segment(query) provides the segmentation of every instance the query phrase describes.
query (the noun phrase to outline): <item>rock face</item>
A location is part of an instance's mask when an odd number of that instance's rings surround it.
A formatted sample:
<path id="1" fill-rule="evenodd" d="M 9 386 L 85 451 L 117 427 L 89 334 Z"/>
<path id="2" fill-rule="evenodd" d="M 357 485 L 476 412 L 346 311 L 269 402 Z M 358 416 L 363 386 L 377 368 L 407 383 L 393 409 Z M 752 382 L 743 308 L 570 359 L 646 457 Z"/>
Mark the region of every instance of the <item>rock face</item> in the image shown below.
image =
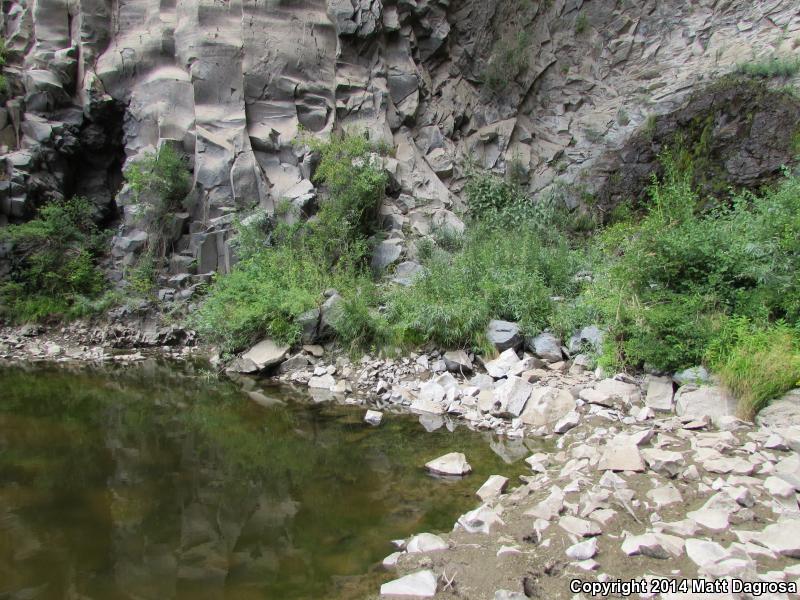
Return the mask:
<path id="1" fill-rule="evenodd" d="M 106 221 L 120 222 L 113 246 L 118 265 L 130 265 L 144 245 L 138 205 L 127 188 L 120 189 L 123 166 L 166 144 L 183 153 L 192 172 L 192 190 L 173 222 L 169 274 L 196 277 L 230 270 L 237 258 L 229 243 L 235 215 L 259 209 L 270 216 L 281 199 L 305 210 L 318 197 L 312 181 L 316 158 L 298 141 L 302 130 L 323 137 L 335 129 L 357 129 L 396 148 L 385 164 L 392 183 L 380 212 L 386 231 L 372 262 L 378 272 L 409 256 L 397 279 L 407 284 L 414 264 L 405 236 L 426 236 L 444 228 L 461 231 L 464 225 L 455 214 L 467 161 L 502 174 L 512 167 L 531 193 L 548 193 L 574 210 L 584 210 L 581 198 L 591 191 L 607 206 L 644 188 L 662 145 L 680 128 L 694 139 L 710 141 L 710 151 L 721 158 L 720 181 L 749 186 L 769 178 L 793 158 L 790 142 L 799 104 L 787 94 L 767 98 L 758 86 L 730 86 L 691 95 L 739 62 L 778 51 L 792 52 L 792 36 L 783 33 L 795 21 L 794 1 L 702 3 L 642 0 L 625 3 L 570 1 L 543 2 L 395 0 L 276 2 L 190 0 L 154 7 L 144 0 L 111 3 L 58 0 L 8 0 L 2 13 L 9 85 L 0 114 L 0 151 L 7 176 L 0 184 L 0 223 L 28 219 L 42 202 L 80 193 L 95 202 Z M 569 347 L 599 343 L 599 331 L 582 331 Z M 497 345 L 499 350 L 522 344 L 512 333 Z M 509 40 L 523 40 L 509 53 Z"/>

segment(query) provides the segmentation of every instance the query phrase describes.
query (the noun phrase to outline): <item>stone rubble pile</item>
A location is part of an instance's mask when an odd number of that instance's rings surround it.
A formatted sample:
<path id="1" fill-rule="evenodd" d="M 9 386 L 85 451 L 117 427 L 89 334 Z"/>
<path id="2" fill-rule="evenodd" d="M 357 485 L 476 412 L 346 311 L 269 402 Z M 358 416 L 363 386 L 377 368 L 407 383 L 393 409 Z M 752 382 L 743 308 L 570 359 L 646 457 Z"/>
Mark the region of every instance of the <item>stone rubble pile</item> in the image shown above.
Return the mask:
<path id="1" fill-rule="evenodd" d="M 451 591 L 468 598 L 576 598 L 567 585 L 573 577 L 589 581 L 641 578 L 736 578 L 753 582 L 800 582 L 800 453 L 800 421 L 774 417 L 800 412 L 800 391 L 795 390 L 766 410 L 757 425 L 736 419 L 730 400 L 719 387 L 684 382 L 675 395 L 667 377 L 598 378 L 592 373 L 547 369 L 539 381 L 516 375 L 522 363 L 539 357 L 521 356 L 515 362 L 505 353 L 491 365 L 508 373 L 501 379 L 479 374 L 460 381 L 448 373 L 432 374 L 430 381 L 446 391 L 426 399 L 449 413 L 451 404 L 463 404 L 464 398 L 476 398 L 476 404 L 457 414 L 471 424 L 503 422 L 497 429 L 511 435 L 523 433 L 544 436 L 555 444 L 554 452 L 538 452 L 525 459 L 531 470 L 516 483 L 497 475 L 475 485 L 481 505 L 459 518 L 451 532 L 430 552 L 411 552 L 407 546 L 383 565 L 428 581 L 426 589 L 407 587 L 405 576 L 381 587 L 381 597 L 418 591 L 421 597 L 452 597 Z M 565 391 L 572 399 L 571 406 L 561 405 L 556 393 L 540 405 L 536 393 L 543 388 Z M 549 419 L 536 426 L 522 420 L 531 403 Z M 705 597 L 696 595 L 662 594 L 663 598 Z M 694 399 L 681 407 L 674 398 Z M 463 392 L 478 387 L 476 397 Z M 734 598 L 733 593 L 706 597 Z M 779 593 L 761 597 L 790 598 Z M 514 394 L 519 385 L 526 391 Z"/>

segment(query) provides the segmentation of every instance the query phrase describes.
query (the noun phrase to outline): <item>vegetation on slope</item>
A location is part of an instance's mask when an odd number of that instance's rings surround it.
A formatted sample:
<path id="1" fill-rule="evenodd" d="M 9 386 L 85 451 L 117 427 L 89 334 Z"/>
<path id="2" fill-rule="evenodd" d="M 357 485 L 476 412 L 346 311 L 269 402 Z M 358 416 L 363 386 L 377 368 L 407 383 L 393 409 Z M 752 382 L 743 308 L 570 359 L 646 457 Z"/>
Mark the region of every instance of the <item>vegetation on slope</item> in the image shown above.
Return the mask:
<path id="1" fill-rule="evenodd" d="M 12 244 L 14 260 L 11 272 L 0 284 L 0 316 L 16 322 L 34 321 L 49 318 L 73 318 L 104 308 L 104 302 L 96 303 L 105 288 L 105 279 L 96 262 L 104 250 L 106 238 L 96 227 L 93 217 L 93 206 L 85 199 L 77 197 L 63 202 L 53 202 L 42 207 L 35 219 L 20 225 L 13 225 L 0 229 L 0 243 Z"/>

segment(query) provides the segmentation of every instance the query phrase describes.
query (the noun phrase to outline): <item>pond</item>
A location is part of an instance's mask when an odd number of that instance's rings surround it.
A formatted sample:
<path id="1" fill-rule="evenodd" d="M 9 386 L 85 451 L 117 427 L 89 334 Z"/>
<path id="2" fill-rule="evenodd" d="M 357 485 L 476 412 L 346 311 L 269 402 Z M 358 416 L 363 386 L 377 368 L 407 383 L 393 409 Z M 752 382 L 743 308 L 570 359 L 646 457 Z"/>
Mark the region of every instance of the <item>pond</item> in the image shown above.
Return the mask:
<path id="1" fill-rule="evenodd" d="M 297 391 L 260 385 L 255 401 L 238 386 L 195 367 L 148 361 L 137 366 L 102 369 L 54 367 L 0 367 L 0 599 L 238 599 L 364 598 L 393 576 L 380 568 L 380 560 L 394 550 L 389 541 L 423 531 L 449 531 L 458 516 L 479 504 L 475 492 L 489 475 L 497 473 L 512 477 L 526 471 L 523 460 L 530 452 L 521 441 L 514 442 L 460 428 L 427 431 L 414 416 L 387 414 L 378 429 L 363 423 L 364 408 L 312 402 Z M 434 479 L 423 470 L 424 462 L 450 451 L 464 451 L 475 472 L 460 480 Z"/>

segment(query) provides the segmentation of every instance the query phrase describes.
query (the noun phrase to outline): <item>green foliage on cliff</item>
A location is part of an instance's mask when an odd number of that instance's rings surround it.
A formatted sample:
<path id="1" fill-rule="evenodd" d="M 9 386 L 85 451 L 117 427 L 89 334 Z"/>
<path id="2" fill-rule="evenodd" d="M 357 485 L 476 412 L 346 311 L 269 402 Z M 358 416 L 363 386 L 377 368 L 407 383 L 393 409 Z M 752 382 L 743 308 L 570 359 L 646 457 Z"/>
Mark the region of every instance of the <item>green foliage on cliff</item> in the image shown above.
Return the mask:
<path id="1" fill-rule="evenodd" d="M 126 181 L 130 186 L 138 207 L 142 210 L 141 219 L 148 236 L 147 244 L 127 278 L 135 292 L 147 295 L 152 291 L 161 261 L 166 252 L 173 225 L 170 215 L 181 210 L 183 201 L 190 190 L 191 180 L 184 157 L 170 145 L 162 145 L 156 153 L 149 152 L 126 169 L 124 175 Z"/>
<path id="2" fill-rule="evenodd" d="M 736 70 L 737 74 L 753 77 L 766 78 L 784 77 L 785 78 L 792 77 L 800 71 L 800 58 L 798 57 L 775 54 L 772 56 L 753 60 L 748 62 L 743 62 L 737 65 Z"/>
<path id="3" fill-rule="evenodd" d="M 299 339 L 301 328 L 297 320 L 301 314 L 322 305 L 324 290 L 335 287 L 344 298 L 346 313 L 367 315 L 369 298 L 374 296 L 367 266 L 369 251 L 367 236 L 374 231 L 377 212 L 387 183 L 380 158 L 367 139 L 359 135 L 335 135 L 328 141 L 306 140 L 321 156 L 315 180 L 326 187 L 328 193 L 314 219 L 289 225 L 272 221 L 241 227 L 240 261 L 231 274 L 216 278 L 207 297 L 195 318 L 196 327 L 206 338 L 221 345 L 225 351 L 236 351 L 266 335 L 281 341 L 294 342 Z M 337 326 L 341 340 L 346 343 L 364 337 L 364 326 L 344 322 Z"/>
<path id="4" fill-rule="evenodd" d="M 12 246 L 14 260 L 11 273 L 0 284 L 0 315 L 12 322 L 25 322 L 59 317 L 66 318 L 80 316 L 92 309 L 92 301 L 100 296 L 105 287 L 105 280 L 97 264 L 106 238 L 93 221 L 93 206 L 85 199 L 77 197 L 63 202 L 53 202 L 42 207 L 36 218 L 21 225 L 12 225 L 0 230 L 0 243 L 8 243 Z"/>

